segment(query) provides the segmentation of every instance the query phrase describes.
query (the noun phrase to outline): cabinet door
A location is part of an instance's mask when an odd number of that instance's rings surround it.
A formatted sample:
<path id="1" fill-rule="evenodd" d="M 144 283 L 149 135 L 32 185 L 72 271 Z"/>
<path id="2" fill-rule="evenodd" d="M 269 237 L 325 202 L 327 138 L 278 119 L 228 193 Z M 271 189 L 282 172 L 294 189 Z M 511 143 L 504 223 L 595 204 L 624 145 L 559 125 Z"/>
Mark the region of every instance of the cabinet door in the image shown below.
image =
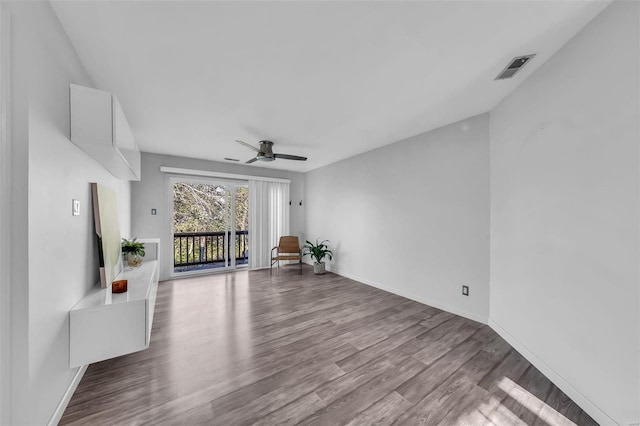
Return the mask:
<path id="1" fill-rule="evenodd" d="M 70 321 L 70 368 L 76 367 L 142 350 L 147 347 L 147 321 L 146 300 L 108 306 L 101 309 L 89 309 L 71 312 Z"/>
<path id="2" fill-rule="evenodd" d="M 140 180 L 141 157 L 139 151 L 123 111 L 116 97 L 108 92 L 72 84 L 70 84 L 71 131 L 71 140 L 80 148 L 105 167 L 104 168 L 120 179 L 133 180 Z"/>
<path id="3" fill-rule="evenodd" d="M 113 105 L 113 125 L 114 143 L 117 148 L 121 150 L 129 150 L 133 151 L 138 149 L 129 125 L 119 101 L 115 95 L 112 95 Z"/>
<path id="4" fill-rule="evenodd" d="M 71 141 L 78 145 L 93 145 L 105 147 L 113 147 L 112 94 L 99 90 L 71 84 L 70 89 L 71 136 Z"/>

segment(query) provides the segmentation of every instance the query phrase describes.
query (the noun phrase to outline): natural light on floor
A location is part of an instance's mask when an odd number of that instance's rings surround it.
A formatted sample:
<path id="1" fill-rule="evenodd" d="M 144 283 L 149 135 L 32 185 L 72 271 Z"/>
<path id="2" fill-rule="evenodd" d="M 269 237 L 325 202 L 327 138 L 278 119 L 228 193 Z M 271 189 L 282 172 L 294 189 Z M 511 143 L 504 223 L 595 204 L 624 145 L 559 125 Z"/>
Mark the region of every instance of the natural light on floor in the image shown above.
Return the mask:
<path id="1" fill-rule="evenodd" d="M 507 397 L 511 399 L 532 413 L 536 415 L 540 424 L 544 424 L 556 426 L 575 426 L 575 423 L 571 421 L 531 393 L 507 377 L 503 377 L 497 382 L 497 387 L 505 393 Z M 461 425 L 485 424 L 504 425 L 526 425 L 523 421 L 503 404 L 505 398 L 499 398 L 492 394 L 489 399 L 469 411 L 456 420 L 456 424 Z"/>
<path id="2" fill-rule="evenodd" d="M 533 413 L 537 413 L 537 416 L 548 423 L 554 425 L 576 425 L 551 407 L 507 377 L 503 377 L 497 386 L 504 391 L 508 396 Z"/>

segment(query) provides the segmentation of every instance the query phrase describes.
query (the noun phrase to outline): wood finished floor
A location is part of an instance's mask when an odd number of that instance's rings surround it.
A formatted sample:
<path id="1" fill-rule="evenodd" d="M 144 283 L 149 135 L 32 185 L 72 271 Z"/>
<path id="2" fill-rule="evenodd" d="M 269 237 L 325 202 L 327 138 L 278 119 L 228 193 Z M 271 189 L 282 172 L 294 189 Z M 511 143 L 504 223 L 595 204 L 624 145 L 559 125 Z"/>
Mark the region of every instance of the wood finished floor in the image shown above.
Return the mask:
<path id="1" fill-rule="evenodd" d="M 316 277 L 307 266 L 302 277 L 290 266 L 270 278 L 268 271 L 228 273 L 160 283 L 150 349 L 90 365 L 61 420 L 62 425 L 191 425 L 298 424 L 349 425 L 391 424 L 414 425 L 585 425 L 598 424 L 487 326 L 329 273 Z"/>

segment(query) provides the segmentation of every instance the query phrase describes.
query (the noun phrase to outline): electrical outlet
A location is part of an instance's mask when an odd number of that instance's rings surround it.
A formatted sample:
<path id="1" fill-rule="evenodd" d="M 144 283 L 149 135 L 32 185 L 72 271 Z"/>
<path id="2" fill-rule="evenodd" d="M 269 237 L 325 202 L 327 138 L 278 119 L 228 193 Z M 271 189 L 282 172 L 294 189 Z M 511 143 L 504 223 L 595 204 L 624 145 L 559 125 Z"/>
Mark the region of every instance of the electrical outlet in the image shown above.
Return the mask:
<path id="1" fill-rule="evenodd" d="M 462 295 L 467 296 L 469 296 L 469 287 L 467 285 L 463 285 L 462 288 Z"/>

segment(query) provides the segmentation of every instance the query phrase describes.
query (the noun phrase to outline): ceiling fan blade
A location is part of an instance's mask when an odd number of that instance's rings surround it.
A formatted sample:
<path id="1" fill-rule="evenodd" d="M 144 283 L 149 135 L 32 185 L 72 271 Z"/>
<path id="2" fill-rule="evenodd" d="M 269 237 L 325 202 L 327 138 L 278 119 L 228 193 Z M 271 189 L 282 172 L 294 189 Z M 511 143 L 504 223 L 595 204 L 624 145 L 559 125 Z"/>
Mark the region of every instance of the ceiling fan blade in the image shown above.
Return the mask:
<path id="1" fill-rule="evenodd" d="M 245 164 L 249 164 L 254 162 L 258 160 L 258 159 L 259 158 L 256 157 L 252 158 L 249 160 L 245 162 Z"/>
<path id="2" fill-rule="evenodd" d="M 298 156 L 294 155 L 284 154 L 274 154 L 274 158 L 279 159 L 295 160 L 302 161 L 306 161 L 307 159 L 307 157 Z"/>
<path id="3" fill-rule="evenodd" d="M 239 140 L 236 140 L 234 141 L 245 146 L 257 152 L 259 152 L 259 149 L 243 141 Z"/>

